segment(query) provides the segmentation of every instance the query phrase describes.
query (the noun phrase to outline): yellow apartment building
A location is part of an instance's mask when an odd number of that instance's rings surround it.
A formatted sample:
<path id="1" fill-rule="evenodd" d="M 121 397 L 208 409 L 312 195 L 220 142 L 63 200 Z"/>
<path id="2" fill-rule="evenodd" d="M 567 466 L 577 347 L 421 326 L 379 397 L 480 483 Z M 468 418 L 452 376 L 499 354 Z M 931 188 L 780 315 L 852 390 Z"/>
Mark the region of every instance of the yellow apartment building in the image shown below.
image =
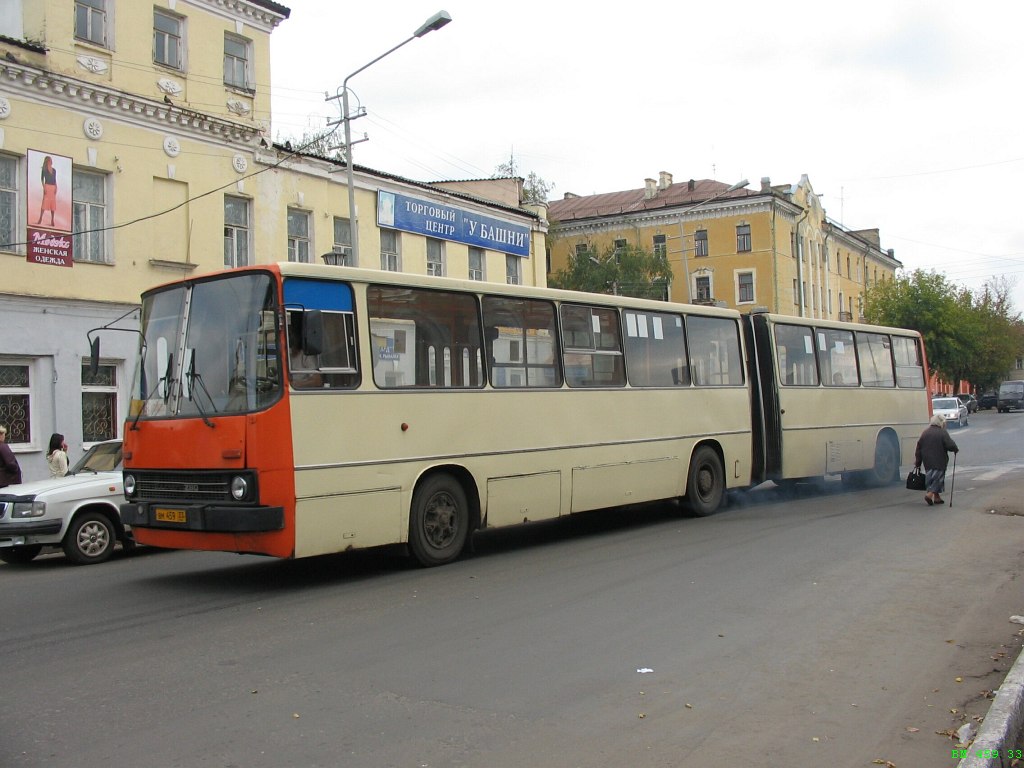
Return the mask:
<path id="1" fill-rule="evenodd" d="M 860 320 L 864 287 L 877 280 L 892 279 L 900 265 L 891 250 L 882 250 L 878 230 L 852 231 L 828 219 L 806 175 L 793 185 L 774 186 L 764 177 L 756 190 L 744 182 L 732 185 L 706 179 L 675 182 L 671 173 L 661 172 L 658 179 L 646 179 L 644 188 L 585 196 L 570 194 L 548 204 L 549 273 L 564 268 L 574 253 L 601 257 L 627 245 L 667 256 L 673 275 L 668 297 L 672 301 L 719 304 L 745 311 L 761 306 L 778 313 L 817 318 Z"/>
<path id="2" fill-rule="evenodd" d="M 543 209 L 520 206 L 521 182 L 514 179 L 423 184 L 357 165 L 353 167 L 359 254 L 352 253 L 346 176 L 341 163 L 271 142 L 270 36 L 290 16 L 290 9 L 269 0 L 5 0 L 0 5 L 0 329 L 0 417 L 27 481 L 47 476 L 44 454 L 52 432 L 65 434 L 73 460 L 95 441 L 120 437 L 137 357 L 140 292 L 163 282 L 231 267 L 287 260 L 315 261 L 530 284 L 545 283 Z M 125 333 L 103 333 L 101 368 L 95 376 L 89 370 L 87 332 L 107 325 Z M 494 237 L 464 238 L 451 222 L 470 220 Z"/>

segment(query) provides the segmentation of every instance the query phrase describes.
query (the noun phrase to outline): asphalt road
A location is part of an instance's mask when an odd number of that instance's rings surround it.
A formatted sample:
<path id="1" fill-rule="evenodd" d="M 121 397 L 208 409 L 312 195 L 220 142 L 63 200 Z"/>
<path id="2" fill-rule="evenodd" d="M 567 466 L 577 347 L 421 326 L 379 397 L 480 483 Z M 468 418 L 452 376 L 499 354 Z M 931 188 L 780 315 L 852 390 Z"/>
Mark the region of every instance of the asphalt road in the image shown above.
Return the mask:
<path id="1" fill-rule="evenodd" d="M 0 646 L 3 650 L 0 766 L 243 766 L 559 767 L 566 766 L 868 766 L 887 760 L 899 768 L 952 765 L 950 731 L 982 712 L 1021 644 L 1010 615 L 1024 613 L 1019 577 L 1024 561 L 1024 414 L 980 413 L 953 436 L 961 446 L 951 506 L 930 508 L 902 486 L 844 492 L 837 481 L 784 497 L 771 486 L 731 497 L 729 509 L 709 518 L 690 520 L 668 505 L 607 513 L 477 537 L 474 553 L 447 567 L 423 571 L 390 554 L 372 553 L 283 562 L 224 554 L 145 551 L 95 567 L 73 568 L 56 554 L 24 567 L 0 566 Z"/>

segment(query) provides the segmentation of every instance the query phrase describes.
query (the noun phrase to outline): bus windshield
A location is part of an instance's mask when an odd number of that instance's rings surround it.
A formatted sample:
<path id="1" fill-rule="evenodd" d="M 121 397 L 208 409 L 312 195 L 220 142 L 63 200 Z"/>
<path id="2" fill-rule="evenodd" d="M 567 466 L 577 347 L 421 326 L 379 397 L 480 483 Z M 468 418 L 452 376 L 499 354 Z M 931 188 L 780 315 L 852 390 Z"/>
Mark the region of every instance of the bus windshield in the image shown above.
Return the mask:
<path id="1" fill-rule="evenodd" d="M 134 389 L 133 416 L 148 417 L 178 416 L 207 418 L 219 415 L 243 413 L 265 407 L 279 397 L 281 389 L 277 344 L 276 303 L 271 276 L 261 273 L 245 273 L 194 283 L 188 283 L 146 295 L 143 299 L 142 328 L 144 347 Z"/>

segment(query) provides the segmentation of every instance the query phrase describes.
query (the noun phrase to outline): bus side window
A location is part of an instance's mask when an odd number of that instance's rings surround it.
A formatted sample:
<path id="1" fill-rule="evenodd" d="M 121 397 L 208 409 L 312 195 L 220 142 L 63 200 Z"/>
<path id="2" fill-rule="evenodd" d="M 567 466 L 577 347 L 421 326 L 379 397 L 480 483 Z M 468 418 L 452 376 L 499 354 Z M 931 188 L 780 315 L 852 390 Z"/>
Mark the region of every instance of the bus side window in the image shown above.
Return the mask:
<path id="1" fill-rule="evenodd" d="M 550 302 L 506 297 L 484 296 L 483 306 L 487 351 L 491 385 L 497 388 L 514 387 L 559 387 L 563 381 L 556 363 L 557 341 L 554 307 Z"/>
<path id="2" fill-rule="evenodd" d="M 889 336 L 884 334 L 861 332 L 856 332 L 856 345 L 862 380 L 864 385 L 870 387 L 895 387 L 895 376 Z"/>
<path id="3" fill-rule="evenodd" d="M 922 388 L 926 385 L 919 344 L 917 338 L 896 336 L 891 336 L 896 367 L 897 385 L 901 387 Z"/>
<path id="4" fill-rule="evenodd" d="M 744 377 L 739 340 L 739 326 L 734 320 L 714 317 L 702 317 L 687 315 L 685 319 L 686 335 L 689 352 L 690 368 L 694 385 L 699 386 L 728 386 L 743 385 Z"/>
<path id="5" fill-rule="evenodd" d="M 560 307 L 560 313 L 564 345 L 563 360 L 566 383 L 571 387 L 620 387 L 625 385 L 625 374 L 617 311 L 606 308 L 565 304 Z"/>
<path id="6" fill-rule="evenodd" d="M 631 386 L 638 387 L 673 386 L 689 386 L 690 379 L 682 317 L 670 314 L 627 310 L 624 314 L 625 324 L 625 353 L 628 378 Z"/>
<path id="7" fill-rule="evenodd" d="M 366 290 L 374 360 L 374 384 L 383 389 L 413 387 L 436 388 L 479 388 L 483 386 L 483 335 L 477 300 L 474 295 L 445 291 L 371 284 Z"/>
<path id="8" fill-rule="evenodd" d="M 808 327 L 780 323 L 775 325 L 775 338 L 777 361 L 780 379 L 784 384 L 794 386 L 817 386 L 819 381 L 814 347 L 813 330 Z"/>

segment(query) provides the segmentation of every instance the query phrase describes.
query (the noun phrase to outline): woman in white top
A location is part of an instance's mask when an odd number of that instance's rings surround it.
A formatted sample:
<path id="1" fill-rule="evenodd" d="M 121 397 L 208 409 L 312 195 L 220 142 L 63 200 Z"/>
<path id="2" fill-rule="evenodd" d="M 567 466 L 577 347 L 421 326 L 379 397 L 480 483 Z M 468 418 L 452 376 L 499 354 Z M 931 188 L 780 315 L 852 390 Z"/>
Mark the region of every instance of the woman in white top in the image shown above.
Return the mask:
<path id="1" fill-rule="evenodd" d="M 53 433 L 50 439 L 48 451 L 46 458 L 49 465 L 51 477 L 62 477 L 66 475 L 69 467 L 66 443 L 64 441 L 64 436 L 58 433 Z"/>

